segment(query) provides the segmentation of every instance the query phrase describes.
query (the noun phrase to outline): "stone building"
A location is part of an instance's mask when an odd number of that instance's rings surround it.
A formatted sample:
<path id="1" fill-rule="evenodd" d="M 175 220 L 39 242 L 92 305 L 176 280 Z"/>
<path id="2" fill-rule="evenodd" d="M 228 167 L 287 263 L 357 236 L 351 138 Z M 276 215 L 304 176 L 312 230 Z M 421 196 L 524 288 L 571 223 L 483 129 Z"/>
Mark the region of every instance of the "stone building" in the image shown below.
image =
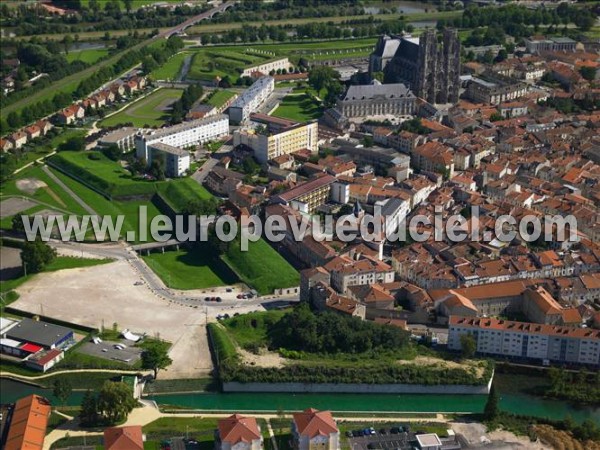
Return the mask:
<path id="1" fill-rule="evenodd" d="M 403 84 L 382 84 L 375 80 L 371 85 L 353 85 L 349 87 L 343 98 L 337 102 L 337 108 L 346 118 L 366 117 L 382 115 L 413 115 L 416 107 L 416 96 Z"/>
<path id="2" fill-rule="evenodd" d="M 418 38 L 408 36 L 396 37 L 384 36 L 380 38 L 375 50 L 370 56 L 369 67 L 370 73 L 379 72 L 384 72 L 384 80 L 388 83 L 403 82 L 414 92 L 416 96 L 436 104 L 454 103 L 458 101 L 460 81 L 460 43 L 456 29 L 447 29 L 442 32 L 440 43 L 435 30 L 427 30 Z"/>

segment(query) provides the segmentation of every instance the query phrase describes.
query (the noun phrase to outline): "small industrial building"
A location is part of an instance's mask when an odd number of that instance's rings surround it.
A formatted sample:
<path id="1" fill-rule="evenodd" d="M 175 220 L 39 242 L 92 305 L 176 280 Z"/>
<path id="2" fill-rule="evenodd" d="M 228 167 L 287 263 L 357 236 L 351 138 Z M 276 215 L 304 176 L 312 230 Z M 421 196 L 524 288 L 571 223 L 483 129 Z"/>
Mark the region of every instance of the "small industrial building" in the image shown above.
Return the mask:
<path id="1" fill-rule="evenodd" d="M 63 346 L 74 339 L 73 330 L 66 327 L 36 320 L 25 318 L 2 335 L 2 339 L 9 339 L 38 346 L 47 349 L 52 349 Z"/>

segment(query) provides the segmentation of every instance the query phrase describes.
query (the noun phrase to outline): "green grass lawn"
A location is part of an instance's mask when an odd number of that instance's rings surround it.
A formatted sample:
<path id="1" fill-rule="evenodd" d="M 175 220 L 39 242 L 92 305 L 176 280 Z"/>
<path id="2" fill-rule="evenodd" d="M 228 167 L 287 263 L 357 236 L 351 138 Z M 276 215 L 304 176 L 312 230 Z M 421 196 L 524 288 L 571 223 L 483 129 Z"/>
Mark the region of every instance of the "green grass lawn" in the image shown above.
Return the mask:
<path id="1" fill-rule="evenodd" d="M 85 50 L 70 51 L 66 56 L 68 62 L 71 62 L 79 60 L 87 63 L 92 64 L 108 55 L 109 53 L 108 49 L 87 49 Z"/>
<path id="2" fill-rule="evenodd" d="M 97 189 L 112 197 L 118 197 L 142 195 L 150 196 L 156 192 L 157 186 L 162 182 L 155 182 L 147 180 L 134 179 L 129 171 L 118 162 L 111 160 L 98 151 L 83 151 L 79 152 L 61 152 L 50 158 L 51 162 L 57 165 L 69 174 L 93 186 Z"/>
<path id="3" fill-rule="evenodd" d="M 249 243 L 248 251 L 244 252 L 239 249 L 236 245 L 232 245 L 226 254 L 222 256 L 223 260 L 233 269 L 243 282 L 253 287 L 261 294 L 271 294 L 275 288 L 284 288 L 298 286 L 299 282 L 299 273 L 275 250 L 265 241 L 265 240 L 261 239 L 257 241 Z"/>
<path id="4" fill-rule="evenodd" d="M 170 417 L 168 418 L 161 418 L 147 425 L 142 428 L 144 434 L 153 441 L 159 441 L 171 438 L 175 436 L 188 436 L 198 441 L 200 450 L 214 450 L 214 430 L 217 429 L 219 419 L 215 418 L 200 418 Z"/>
<path id="5" fill-rule="evenodd" d="M 178 75 L 180 71 L 185 58 L 191 55 L 189 52 L 182 52 L 173 56 L 165 63 L 162 66 L 151 72 L 150 77 L 155 80 L 174 80 Z"/>
<path id="6" fill-rule="evenodd" d="M 225 90 L 217 90 L 206 103 L 215 107 L 218 108 L 225 104 L 231 98 L 237 94 L 233 91 Z"/>
<path id="7" fill-rule="evenodd" d="M 272 114 L 273 116 L 300 122 L 304 122 L 317 119 L 323 114 L 323 108 L 318 103 L 307 94 L 303 93 L 304 94 L 291 94 L 286 96 Z"/>
<path id="8" fill-rule="evenodd" d="M 142 258 L 167 286 L 177 289 L 201 289 L 232 284 L 238 281 L 234 273 L 218 259 L 214 259 L 208 254 L 208 250 L 193 249 L 189 250 L 168 251 L 164 253 L 156 252 Z"/>
<path id="9" fill-rule="evenodd" d="M 189 202 L 195 199 L 207 199 L 212 197 L 212 194 L 194 180 L 190 178 L 181 178 L 176 180 L 172 180 L 158 185 L 158 191 L 161 197 L 175 210 L 179 212 L 183 211 L 187 206 Z"/>
<path id="10" fill-rule="evenodd" d="M 183 91 L 179 89 L 162 88 L 155 91 L 144 98 L 133 103 L 123 110 L 101 121 L 99 126 L 104 127 L 109 127 L 131 123 L 137 127 L 156 126 L 160 126 L 165 124 L 169 118 L 170 105 L 181 97 Z"/>

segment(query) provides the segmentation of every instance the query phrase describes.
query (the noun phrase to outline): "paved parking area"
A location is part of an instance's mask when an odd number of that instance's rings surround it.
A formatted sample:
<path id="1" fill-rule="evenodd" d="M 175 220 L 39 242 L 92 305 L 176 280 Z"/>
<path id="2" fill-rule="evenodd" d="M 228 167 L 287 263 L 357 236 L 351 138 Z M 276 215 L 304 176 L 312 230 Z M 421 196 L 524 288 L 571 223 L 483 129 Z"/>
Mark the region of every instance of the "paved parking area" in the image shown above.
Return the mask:
<path id="1" fill-rule="evenodd" d="M 379 434 L 361 437 L 349 438 L 350 446 L 353 450 L 382 449 L 412 449 L 413 445 L 409 442 L 407 433 L 400 433 L 398 434 L 384 434 L 386 435 Z"/>
<path id="2" fill-rule="evenodd" d="M 80 347 L 77 351 L 89 355 L 105 359 L 113 360 L 125 363 L 129 365 L 134 365 L 141 357 L 142 349 L 134 346 L 134 342 L 123 339 L 119 341 L 106 341 L 96 344 L 92 342 L 87 342 Z M 118 349 L 114 346 L 117 344 L 123 344 L 126 348 L 122 349 Z"/>

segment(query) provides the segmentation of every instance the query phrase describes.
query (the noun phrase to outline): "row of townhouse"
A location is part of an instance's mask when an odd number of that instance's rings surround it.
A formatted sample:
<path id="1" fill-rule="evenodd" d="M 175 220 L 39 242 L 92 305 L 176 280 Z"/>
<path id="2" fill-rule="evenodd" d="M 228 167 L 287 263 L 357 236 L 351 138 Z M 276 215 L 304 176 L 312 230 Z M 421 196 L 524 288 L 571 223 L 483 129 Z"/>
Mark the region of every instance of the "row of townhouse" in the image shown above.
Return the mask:
<path id="1" fill-rule="evenodd" d="M 88 111 L 102 108 L 111 104 L 127 95 L 131 95 L 145 88 L 147 84 L 146 78 L 141 76 L 135 76 L 123 82 L 116 82 L 85 99 L 80 102 L 73 104 L 59 112 L 54 116 L 54 120 L 57 124 L 64 125 L 69 125 L 74 123 L 78 120 L 83 119 Z"/>
<path id="2" fill-rule="evenodd" d="M 487 355 L 512 358 L 520 360 L 534 360 L 544 362 L 582 364 L 596 367 L 600 366 L 600 330 L 562 326 L 510 321 L 492 318 L 477 318 L 457 316 L 451 316 L 449 320 L 448 349 L 457 351 L 461 350 L 461 337 L 467 334 L 473 336 L 477 345 L 477 352 L 482 355 Z"/>
<path id="3" fill-rule="evenodd" d="M 45 136 L 53 127 L 51 123 L 45 120 L 40 120 L 29 126 L 15 132 L 5 138 L 0 139 L 0 150 L 4 152 L 15 149 L 17 150 L 27 143 L 41 136 Z"/>

